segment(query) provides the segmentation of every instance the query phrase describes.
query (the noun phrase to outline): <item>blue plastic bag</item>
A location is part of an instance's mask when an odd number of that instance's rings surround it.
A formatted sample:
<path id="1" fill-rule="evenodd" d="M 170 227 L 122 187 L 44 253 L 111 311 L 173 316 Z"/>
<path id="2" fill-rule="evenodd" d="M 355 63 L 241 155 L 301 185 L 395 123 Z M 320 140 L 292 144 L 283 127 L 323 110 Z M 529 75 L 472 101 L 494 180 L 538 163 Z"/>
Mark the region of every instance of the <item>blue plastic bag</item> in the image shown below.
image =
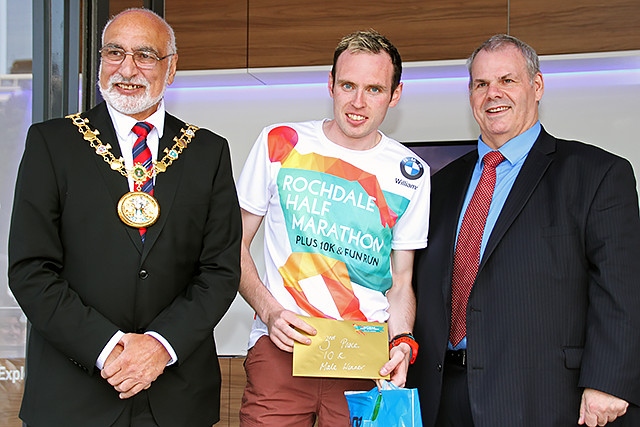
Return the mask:
<path id="1" fill-rule="evenodd" d="M 400 388 L 385 380 L 382 389 L 375 387 L 368 391 L 346 391 L 345 396 L 350 410 L 350 426 L 355 427 L 422 427 L 422 422 L 417 389 Z"/>

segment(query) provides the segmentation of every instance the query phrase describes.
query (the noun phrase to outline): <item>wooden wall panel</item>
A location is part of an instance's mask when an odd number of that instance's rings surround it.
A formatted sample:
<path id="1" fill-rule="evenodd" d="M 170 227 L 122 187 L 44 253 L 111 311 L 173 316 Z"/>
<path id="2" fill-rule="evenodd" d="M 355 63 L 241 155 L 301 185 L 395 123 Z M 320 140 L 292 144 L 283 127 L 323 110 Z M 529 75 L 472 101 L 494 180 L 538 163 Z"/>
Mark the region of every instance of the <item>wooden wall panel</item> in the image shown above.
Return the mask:
<path id="1" fill-rule="evenodd" d="M 567 1 L 549 0 L 510 0 L 510 33 L 528 43 L 540 54 L 559 54 L 640 49 L 640 26 L 638 22 L 640 15 L 640 0 L 571 0 Z"/>
<path id="2" fill-rule="evenodd" d="M 230 358 L 220 357 L 218 359 L 220 365 L 221 375 L 221 385 L 220 408 L 220 419 L 218 423 L 214 424 L 214 427 L 229 427 L 229 412 L 230 396 L 229 392 L 230 386 Z"/>
<path id="3" fill-rule="evenodd" d="M 355 30 L 373 28 L 388 36 L 399 49 L 404 61 L 465 59 L 476 46 L 492 34 L 508 32 L 528 42 L 541 54 L 575 53 L 640 49 L 640 27 L 636 22 L 640 12 L 640 0 L 566 0 L 562 2 L 555 0 L 453 0 L 444 2 L 433 0 L 385 0 L 374 2 L 366 0 L 310 2 L 306 0 L 244 0 L 234 2 L 218 0 L 165 0 L 165 18 L 175 28 L 180 56 L 178 68 L 184 70 L 326 65 L 331 63 L 333 49 L 342 36 Z M 125 8 L 142 6 L 142 0 L 109 0 L 112 15 Z"/>
<path id="4" fill-rule="evenodd" d="M 247 68 L 247 1 L 207 0 L 165 0 L 165 18 L 174 30 L 179 54 L 178 69 L 185 70 L 222 69 Z M 143 7 L 143 0 L 110 0 L 109 7 L 110 15 L 114 15 L 123 10 L 132 7 Z"/>
<path id="5" fill-rule="evenodd" d="M 245 357 L 238 357 L 230 359 L 230 379 L 229 381 L 230 385 L 229 394 L 230 398 L 229 402 L 229 419 L 230 427 L 239 425 L 239 411 L 241 406 L 242 398 L 246 382 L 246 374 L 244 368 Z"/>
<path id="6" fill-rule="evenodd" d="M 184 70 L 247 68 L 247 1 L 209 0 L 165 0 L 165 18 L 175 31 L 179 55 L 178 70 Z"/>
<path id="7" fill-rule="evenodd" d="M 398 48 L 404 61 L 455 59 L 467 57 L 478 44 L 492 34 L 507 31 L 507 0 L 428 1 L 420 0 L 391 0 L 372 2 L 365 0 L 310 2 L 306 0 L 250 0 L 249 5 L 249 67 L 324 65 L 331 63 L 335 46 L 342 36 L 357 30 L 373 28 L 387 36 Z"/>
<path id="8" fill-rule="evenodd" d="M 109 0 L 109 12 L 111 17 L 122 11 L 128 8 L 139 7 L 143 7 L 143 0 Z"/>
<path id="9" fill-rule="evenodd" d="M 219 357 L 219 361 L 222 375 L 220 413 L 220 421 L 213 426 L 218 427 L 237 427 L 239 424 L 239 412 L 242 396 L 246 382 L 246 377 L 243 364 L 245 359 L 244 357 Z"/>

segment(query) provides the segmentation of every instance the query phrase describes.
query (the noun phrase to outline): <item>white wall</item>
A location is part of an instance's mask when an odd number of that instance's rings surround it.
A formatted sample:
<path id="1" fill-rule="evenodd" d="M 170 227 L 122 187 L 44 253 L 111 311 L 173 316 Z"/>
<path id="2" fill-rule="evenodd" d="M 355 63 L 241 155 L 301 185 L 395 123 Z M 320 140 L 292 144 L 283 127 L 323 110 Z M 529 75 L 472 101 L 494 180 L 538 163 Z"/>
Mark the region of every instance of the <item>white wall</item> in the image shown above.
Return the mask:
<path id="1" fill-rule="evenodd" d="M 190 123 L 213 130 L 227 138 L 230 143 L 235 175 L 239 175 L 245 158 L 262 127 L 277 122 L 307 120 L 332 116 L 332 103 L 327 90 L 328 67 L 306 67 L 289 69 L 234 70 L 225 72 L 180 72 L 166 95 L 167 110 Z M 545 93 L 541 103 L 540 118 L 547 131 L 558 137 L 581 140 L 604 148 L 629 159 L 634 166 L 636 176 L 640 176 L 640 148 L 637 141 L 640 134 L 640 51 L 599 54 L 541 57 L 541 66 L 545 79 Z M 403 75 L 404 89 L 399 105 L 389 111 L 382 129 L 386 134 L 404 142 L 476 139 L 479 132 L 468 106 L 466 69 L 462 60 L 406 64 Z M 244 355 L 253 312 L 239 296 L 215 332 L 220 355 Z M 255 257 L 261 260 L 262 242 L 259 234 L 252 249 Z"/>

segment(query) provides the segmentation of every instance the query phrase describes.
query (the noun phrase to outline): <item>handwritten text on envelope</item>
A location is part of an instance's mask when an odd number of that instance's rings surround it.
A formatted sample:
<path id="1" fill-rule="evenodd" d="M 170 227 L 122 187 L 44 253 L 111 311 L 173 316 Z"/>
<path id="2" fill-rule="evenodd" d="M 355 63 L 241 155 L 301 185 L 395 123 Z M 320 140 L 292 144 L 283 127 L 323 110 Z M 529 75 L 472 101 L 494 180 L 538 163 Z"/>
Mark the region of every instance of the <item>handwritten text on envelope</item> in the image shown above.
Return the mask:
<path id="1" fill-rule="evenodd" d="M 299 316 L 306 322 L 316 328 L 317 334 L 310 337 L 312 341 L 311 345 L 305 345 L 295 341 L 293 353 L 293 375 L 317 377 L 389 379 L 389 376 L 380 376 L 379 370 L 389 359 L 387 324 L 383 323 L 356 321 L 347 321 Z"/>

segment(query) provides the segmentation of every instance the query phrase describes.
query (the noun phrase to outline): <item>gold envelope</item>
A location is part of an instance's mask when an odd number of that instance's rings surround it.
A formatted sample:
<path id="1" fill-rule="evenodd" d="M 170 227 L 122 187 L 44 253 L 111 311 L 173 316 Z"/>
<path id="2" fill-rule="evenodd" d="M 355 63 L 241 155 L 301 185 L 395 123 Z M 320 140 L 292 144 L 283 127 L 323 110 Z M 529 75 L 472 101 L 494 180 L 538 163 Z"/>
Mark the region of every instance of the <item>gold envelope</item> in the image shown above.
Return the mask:
<path id="1" fill-rule="evenodd" d="M 293 375 L 317 377 L 389 379 L 389 375 L 380 377 L 379 370 L 389 359 L 387 323 L 348 321 L 300 316 L 306 322 L 313 326 L 317 331 L 316 336 L 309 336 L 313 342 L 309 345 L 295 342 L 293 352 Z"/>

